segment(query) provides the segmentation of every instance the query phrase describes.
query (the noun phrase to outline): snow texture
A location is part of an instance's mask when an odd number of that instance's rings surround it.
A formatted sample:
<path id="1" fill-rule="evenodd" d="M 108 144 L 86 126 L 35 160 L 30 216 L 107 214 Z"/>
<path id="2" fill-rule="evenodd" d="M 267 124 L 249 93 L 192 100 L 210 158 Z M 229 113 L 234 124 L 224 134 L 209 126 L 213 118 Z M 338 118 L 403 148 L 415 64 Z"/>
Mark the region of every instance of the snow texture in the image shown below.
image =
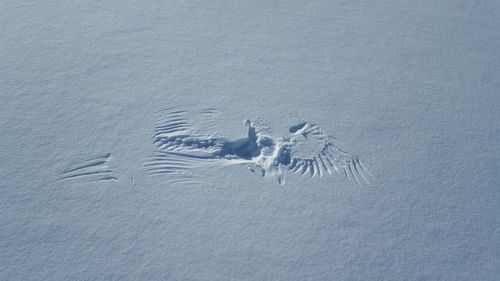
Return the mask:
<path id="1" fill-rule="evenodd" d="M 500 1 L 492 1 L 178 1 L 57 1 L 1 0 L 0 12 L 0 280 L 215 280 L 497 280 L 500 275 Z"/>

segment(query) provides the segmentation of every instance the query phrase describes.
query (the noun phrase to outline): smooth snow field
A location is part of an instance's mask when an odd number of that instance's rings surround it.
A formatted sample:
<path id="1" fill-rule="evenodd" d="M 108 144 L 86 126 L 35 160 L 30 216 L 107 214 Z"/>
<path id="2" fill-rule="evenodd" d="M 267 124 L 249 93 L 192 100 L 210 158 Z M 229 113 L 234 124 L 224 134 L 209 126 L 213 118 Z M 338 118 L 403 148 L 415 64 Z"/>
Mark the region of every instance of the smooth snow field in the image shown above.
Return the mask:
<path id="1" fill-rule="evenodd" d="M 129 1 L 49 1 L 0 0 L 0 280 L 98 280 L 281 281 L 390 280 L 500 280 L 500 1 Z"/>

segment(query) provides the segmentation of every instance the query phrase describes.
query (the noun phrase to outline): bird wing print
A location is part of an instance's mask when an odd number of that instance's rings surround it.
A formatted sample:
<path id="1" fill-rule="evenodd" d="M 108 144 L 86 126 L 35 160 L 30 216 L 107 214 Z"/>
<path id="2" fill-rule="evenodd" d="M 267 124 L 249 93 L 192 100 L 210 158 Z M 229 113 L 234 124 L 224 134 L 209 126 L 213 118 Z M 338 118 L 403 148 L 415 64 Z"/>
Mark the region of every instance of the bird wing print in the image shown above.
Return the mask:
<path id="1" fill-rule="evenodd" d="M 250 120 L 244 122 L 247 131 L 245 136 L 239 139 L 232 140 L 219 136 L 216 129 L 216 119 L 217 109 L 211 108 L 202 110 L 198 118 L 188 117 L 188 112 L 173 107 L 159 112 L 153 138 L 153 142 L 158 149 L 145 164 L 146 170 L 152 174 L 168 174 L 191 173 L 197 168 L 219 167 L 229 165 L 247 165 L 250 171 L 260 169 L 262 176 L 277 177 L 279 184 L 285 184 L 285 173 L 289 172 L 303 176 L 318 177 L 329 175 L 334 172 L 343 173 L 348 180 L 352 180 L 361 185 L 368 184 L 364 168 L 358 158 L 340 149 L 334 145 L 332 137 L 326 134 L 317 125 L 307 122 L 302 122 L 289 128 L 290 135 L 279 138 L 273 136 Z M 197 119 L 196 127 L 191 124 L 190 119 Z"/>
<path id="2" fill-rule="evenodd" d="M 330 175 L 334 172 L 343 173 L 348 180 L 353 180 L 360 185 L 369 184 L 366 173 L 366 171 L 358 157 L 344 151 L 335 146 L 333 137 L 327 135 L 318 125 L 307 122 L 303 122 L 296 125 L 291 126 L 289 130 L 291 134 L 288 138 L 292 146 L 292 156 L 290 165 L 288 165 L 288 171 L 302 175 L 309 175 L 312 177 L 318 176 L 320 177 L 326 174 Z"/>

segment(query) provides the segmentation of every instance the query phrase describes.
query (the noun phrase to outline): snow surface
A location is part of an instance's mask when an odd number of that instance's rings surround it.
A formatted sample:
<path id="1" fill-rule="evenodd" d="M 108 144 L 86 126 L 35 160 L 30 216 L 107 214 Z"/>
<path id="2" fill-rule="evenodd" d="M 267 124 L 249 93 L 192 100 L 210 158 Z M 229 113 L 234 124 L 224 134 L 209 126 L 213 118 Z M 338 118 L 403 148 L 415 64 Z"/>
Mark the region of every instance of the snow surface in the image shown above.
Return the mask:
<path id="1" fill-rule="evenodd" d="M 500 273 L 500 1 L 127 1 L 25 1 L 1 0 L 0 13 L 0 280 L 498 280 Z M 157 114 L 170 107 L 185 110 L 188 119 L 209 109 L 217 110 L 217 133 L 232 141 L 246 135 L 244 120 L 251 120 L 277 138 L 298 130 L 302 121 L 314 124 L 333 137 L 337 146 L 361 159 L 371 175 L 370 186 L 360 185 L 340 173 L 318 178 L 288 174 L 283 186 L 273 177 L 262 177 L 246 165 L 204 165 L 198 174 L 161 173 L 153 175 L 145 169 L 161 148 L 154 141 Z M 235 158 L 244 162 L 261 152 L 237 150 Z M 314 151 L 315 144 L 300 150 Z M 207 126 L 191 127 L 201 131 Z"/>

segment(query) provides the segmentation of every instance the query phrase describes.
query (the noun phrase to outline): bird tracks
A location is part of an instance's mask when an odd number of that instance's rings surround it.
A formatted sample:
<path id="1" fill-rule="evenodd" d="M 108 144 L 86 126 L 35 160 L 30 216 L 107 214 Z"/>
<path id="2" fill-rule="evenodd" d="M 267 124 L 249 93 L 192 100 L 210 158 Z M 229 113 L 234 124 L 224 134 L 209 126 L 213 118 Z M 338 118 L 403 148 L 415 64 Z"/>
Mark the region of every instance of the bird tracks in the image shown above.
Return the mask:
<path id="1" fill-rule="evenodd" d="M 140 170 L 149 176 L 163 176 L 177 182 L 198 182 L 203 172 L 232 165 L 247 166 L 250 171 L 255 172 L 259 169 L 262 176 L 276 178 L 279 184 L 285 184 L 287 174 L 313 178 L 336 174 L 343 174 L 347 180 L 352 181 L 361 186 L 369 185 L 368 173 L 359 158 L 338 148 L 331 136 L 327 134 L 316 124 L 304 120 L 290 126 L 286 136 L 276 137 L 269 133 L 269 127 L 260 127 L 250 120 L 245 121 L 246 134 L 237 139 L 230 139 L 218 134 L 219 109 L 207 108 L 194 113 L 172 107 L 156 112 L 152 141 L 154 152 L 140 161 Z M 77 161 L 60 173 L 58 181 L 102 181 L 119 180 L 110 164 L 112 157 L 111 152 Z"/>

